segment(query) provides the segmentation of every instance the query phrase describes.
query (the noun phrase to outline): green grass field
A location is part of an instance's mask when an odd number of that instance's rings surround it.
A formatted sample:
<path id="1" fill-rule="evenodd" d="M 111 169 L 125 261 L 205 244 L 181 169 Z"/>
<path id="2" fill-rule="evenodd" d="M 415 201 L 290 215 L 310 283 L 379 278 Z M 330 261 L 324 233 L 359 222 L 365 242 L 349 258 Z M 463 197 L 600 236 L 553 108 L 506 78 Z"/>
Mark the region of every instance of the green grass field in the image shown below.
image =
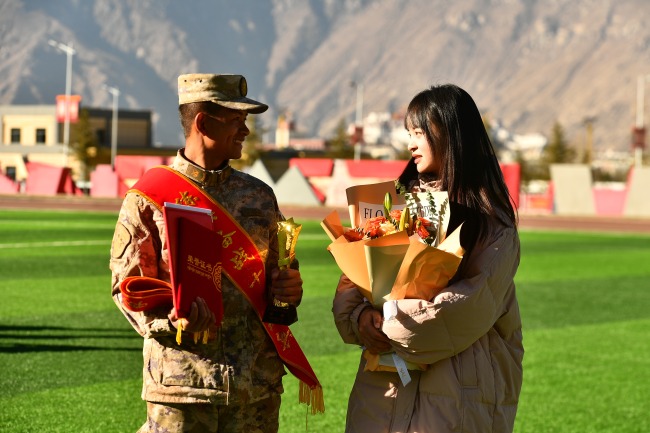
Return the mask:
<path id="1" fill-rule="evenodd" d="M 111 301 L 108 255 L 116 214 L 0 210 L 0 374 L 0 432 L 135 432 L 145 419 L 145 404 L 140 400 L 141 380 L 141 340 Z M 515 432 L 650 432 L 650 240 L 649 235 L 522 231 L 522 262 L 517 276 L 519 301 L 524 324 L 525 376 Z M 323 415 L 308 415 L 306 406 L 298 404 L 297 379 L 286 375 L 280 432 L 304 432 L 306 422 L 310 432 L 343 432 L 347 400 L 360 354 L 360 349 L 341 343 L 331 316 L 331 300 L 338 278 L 338 268 L 325 249 L 328 242 L 317 221 L 304 221 L 297 249 L 304 281 L 305 295 L 299 311 L 300 321 L 291 327 L 324 387 L 326 411 Z"/>

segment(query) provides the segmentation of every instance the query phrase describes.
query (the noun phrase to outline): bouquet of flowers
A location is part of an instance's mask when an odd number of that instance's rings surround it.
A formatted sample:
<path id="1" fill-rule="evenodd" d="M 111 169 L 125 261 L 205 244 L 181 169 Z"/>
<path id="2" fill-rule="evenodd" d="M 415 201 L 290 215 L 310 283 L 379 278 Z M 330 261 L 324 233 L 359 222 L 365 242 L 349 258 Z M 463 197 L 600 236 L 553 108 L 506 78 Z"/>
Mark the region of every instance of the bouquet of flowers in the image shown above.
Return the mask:
<path id="1" fill-rule="evenodd" d="M 444 288 L 455 274 L 465 252 L 460 243 L 460 232 L 462 224 L 448 236 L 446 232 L 449 223 L 448 198 L 447 192 L 436 192 L 412 194 L 403 192 L 397 195 L 394 182 L 384 182 L 377 184 L 355 186 L 347 190 L 352 227 L 344 227 L 337 212 L 333 212 L 322 221 L 321 225 L 332 241 L 328 248 L 340 269 L 358 288 L 365 298 L 376 308 L 381 310 L 387 301 L 403 299 L 431 299 Z M 372 355 L 365 350 L 366 370 L 382 370 L 399 371 L 395 354 Z M 406 365 L 408 369 L 424 369 L 424 366 Z"/>
<path id="2" fill-rule="evenodd" d="M 333 212 L 322 221 L 321 225 L 332 241 L 328 248 L 342 272 L 356 284 L 362 293 L 376 308 L 381 309 L 384 301 L 409 298 L 430 299 L 446 286 L 456 272 L 464 253 L 459 236 L 462 225 L 447 237 L 446 228 L 449 220 L 448 211 L 448 197 L 446 193 L 395 194 L 394 182 L 384 182 L 379 184 L 361 185 L 348 189 L 348 200 L 353 227 L 343 227 L 338 212 Z M 382 203 L 377 203 L 378 191 L 383 195 Z"/>

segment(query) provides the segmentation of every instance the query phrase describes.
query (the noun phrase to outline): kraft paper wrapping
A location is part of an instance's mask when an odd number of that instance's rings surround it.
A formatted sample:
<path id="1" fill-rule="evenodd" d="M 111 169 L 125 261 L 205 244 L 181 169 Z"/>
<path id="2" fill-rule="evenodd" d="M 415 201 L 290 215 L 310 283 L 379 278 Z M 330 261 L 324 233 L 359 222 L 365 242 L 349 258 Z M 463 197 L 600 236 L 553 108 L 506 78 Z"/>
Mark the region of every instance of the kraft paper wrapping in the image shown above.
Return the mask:
<path id="1" fill-rule="evenodd" d="M 377 210 L 382 209 L 386 192 L 390 192 L 392 199 L 394 209 L 400 209 L 404 207 L 405 203 L 404 197 L 396 193 L 394 180 L 380 183 L 359 185 L 347 188 L 346 192 L 350 217 L 350 221 L 353 227 L 361 227 L 367 218 L 377 216 Z"/>
<path id="2" fill-rule="evenodd" d="M 420 241 L 416 234 L 410 237 L 402 231 L 374 239 L 349 242 L 343 235 L 344 230 L 337 212 L 333 212 L 323 220 L 322 226 L 333 241 L 328 248 L 340 269 L 359 289 L 362 294 L 379 310 L 386 300 L 412 298 L 429 300 L 445 287 L 456 272 L 464 253 L 460 243 L 459 233 L 462 226 L 458 228 L 437 247 L 428 246 Z M 330 233 L 329 229 L 338 227 L 342 230 Z"/>
<path id="3" fill-rule="evenodd" d="M 346 189 L 349 215 L 352 227 L 362 227 L 367 219 L 378 216 L 383 214 L 383 204 L 386 191 L 391 194 L 393 210 L 402 210 L 405 206 L 405 196 L 395 193 L 395 185 L 392 181 L 372 184 L 358 185 Z M 448 211 L 441 211 L 448 198 L 448 193 L 444 191 L 432 191 L 430 192 L 410 193 L 415 201 L 418 215 L 438 224 L 438 236 L 440 243 L 446 236 L 446 231 L 448 227 L 450 215 Z M 429 203 L 429 195 L 435 200 L 435 210 L 438 214 L 439 218 L 433 216 L 433 211 Z"/>
<path id="4" fill-rule="evenodd" d="M 436 247 L 425 245 L 416 233 L 410 237 L 404 232 L 398 232 L 374 239 L 365 239 L 357 241 L 348 241 L 344 235 L 350 228 L 343 227 L 337 212 L 333 212 L 320 223 L 332 242 L 328 248 L 340 269 L 358 288 L 365 298 L 379 310 L 387 300 L 414 299 L 430 300 L 446 287 L 457 271 L 465 252 L 460 243 L 460 232 L 462 224 L 448 236 L 446 232 L 449 222 L 449 212 L 441 211 L 441 206 L 446 206 L 447 192 L 433 192 L 437 210 L 438 238 L 441 242 Z M 393 181 L 374 184 L 354 186 L 346 190 L 352 227 L 362 227 L 367 219 L 383 214 L 383 203 L 386 192 L 390 191 L 393 201 L 393 209 L 402 209 L 405 205 L 404 197 L 394 193 L 395 186 Z M 365 371 L 397 371 L 391 354 L 372 354 L 365 349 L 363 355 L 366 360 Z M 425 193 L 413 194 L 418 205 L 418 214 L 426 218 L 431 210 L 427 208 L 429 198 Z M 408 369 L 426 370 L 427 366 L 405 363 Z"/>
<path id="5" fill-rule="evenodd" d="M 409 244 L 408 237 L 405 232 L 398 232 L 393 234 L 370 240 L 365 240 L 350 242 L 343 236 L 335 240 L 328 248 L 342 272 L 353 282 L 357 285 L 362 294 L 379 309 L 384 301 L 383 297 L 389 295 L 392 288 L 392 283 L 396 277 Z"/>
<path id="6" fill-rule="evenodd" d="M 433 298 L 442 288 L 446 287 L 449 281 L 455 274 L 464 254 L 464 250 L 460 244 L 460 235 L 462 224 L 437 247 L 431 247 L 424 244 L 417 239 L 411 236 L 408 250 L 405 255 L 403 261 L 406 266 L 401 266 L 399 271 L 395 278 L 390 295 L 386 300 L 413 299 L 422 299 L 427 300 Z"/>
<path id="7" fill-rule="evenodd" d="M 365 242 L 364 248 L 367 268 L 367 273 L 369 280 L 368 288 L 369 294 L 365 297 L 370 300 L 376 307 L 380 307 L 391 295 L 393 284 L 400 270 L 410 246 L 409 240 L 405 232 L 398 232 L 393 235 L 385 236 Z M 396 243 L 388 245 L 383 241 L 385 237 L 389 237 Z"/>

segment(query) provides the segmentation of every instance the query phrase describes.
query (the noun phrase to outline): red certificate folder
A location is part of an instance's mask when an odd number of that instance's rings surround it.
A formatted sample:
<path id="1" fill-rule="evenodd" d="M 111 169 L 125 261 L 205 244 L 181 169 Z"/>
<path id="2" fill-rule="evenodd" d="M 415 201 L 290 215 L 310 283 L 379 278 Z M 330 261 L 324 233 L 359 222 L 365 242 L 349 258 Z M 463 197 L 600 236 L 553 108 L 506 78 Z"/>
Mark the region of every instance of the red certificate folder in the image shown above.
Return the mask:
<path id="1" fill-rule="evenodd" d="M 191 305 L 197 297 L 203 298 L 215 316 L 217 325 L 219 325 L 223 316 L 223 308 L 221 288 L 221 264 L 220 260 L 221 238 L 213 229 L 212 211 L 205 209 L 165 202 L 163 211 L 167 235 L 173 303 L 179 318 L 188 318 L 190 311 Z"/>

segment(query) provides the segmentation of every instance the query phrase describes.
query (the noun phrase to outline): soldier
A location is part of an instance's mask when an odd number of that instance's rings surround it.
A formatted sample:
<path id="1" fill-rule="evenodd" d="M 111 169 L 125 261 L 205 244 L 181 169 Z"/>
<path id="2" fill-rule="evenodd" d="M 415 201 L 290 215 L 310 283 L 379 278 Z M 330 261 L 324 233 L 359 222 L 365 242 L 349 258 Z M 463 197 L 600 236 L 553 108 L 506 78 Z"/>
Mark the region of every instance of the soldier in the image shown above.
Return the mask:
<path id="1" fill-rule="evenodd" d="M 247 87 L 245 78 L 240 75 L 189 74 L 178 77 L 179 111 L 185 138 L 185 147 L 179 150 L 171 166 L 151 169 L 126 195 L 119 214 L 111 248 L 112 298 L 134 328 L 144 339 L 143 399 L 147 402 L 147 420 L 139 432 L 277 432 L 284 369 L 282 356 L 272 334 L 272 325 L 262 323 L 259 309 L 261 292 L 270 293 L 279 301 L 297 306 L 302 300 L 302 279 L 298 269 L 278 270 L 277 222 L 284 220 L 272 189 L 262 181 L 230 167 L 229 160 L 241 158 L 243 141 L 250 132 L 245 123 L 247 115 L 265 112 L 268 106 L 246 97 Z M 231 251 L 247 251 L 244 256 L 265 275 L 258 292 L 247 293 L 249 284 L 230 274 L 222 278 L 223 319 L 219 327 L 214 326 L 215 317 L 202 298 L 197 298 L 182 329 L 186 333 L 209 331 L 210 338 L 205 344 L 185 337 L 179 345 L 175 339 L 179 324 L 176 312 L 169 304 L 143 311 L 131 311 L 125 307 L 120 287 L 126 277 L 141 276 L 169 282 L 170 271 L 161 201 L 167 201 L 212 208 L 224 213 L 217 216 L 236 222 L 238 232 L 229 238 Z M 290 335 L 287 327 L 284 336 Z"/>

